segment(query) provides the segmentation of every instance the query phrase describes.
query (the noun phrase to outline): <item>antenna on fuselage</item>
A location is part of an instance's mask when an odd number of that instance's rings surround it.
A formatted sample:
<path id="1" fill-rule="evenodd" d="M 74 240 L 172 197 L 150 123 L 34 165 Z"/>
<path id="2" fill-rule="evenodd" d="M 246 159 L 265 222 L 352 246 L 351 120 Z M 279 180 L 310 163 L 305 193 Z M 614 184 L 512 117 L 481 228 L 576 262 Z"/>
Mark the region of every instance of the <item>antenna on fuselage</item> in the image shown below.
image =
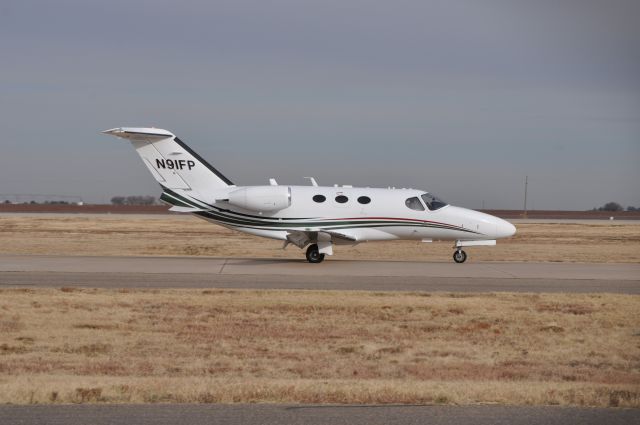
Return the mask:
<path id="1" fill-rule="evenodd" d="M 528 176 L 525 176 L 524 195 L 524 201 L 523 214 L 523 218 L 527 219 L 527 200 L 528 180 Z"/>
<path id="2" fill-rule="evenodd" d="M 312 186 L 317 187 L 318 185 L 318 184 L 315 179 L 314 177 L 304 177 L 305 179 L 309 179 Z"/>

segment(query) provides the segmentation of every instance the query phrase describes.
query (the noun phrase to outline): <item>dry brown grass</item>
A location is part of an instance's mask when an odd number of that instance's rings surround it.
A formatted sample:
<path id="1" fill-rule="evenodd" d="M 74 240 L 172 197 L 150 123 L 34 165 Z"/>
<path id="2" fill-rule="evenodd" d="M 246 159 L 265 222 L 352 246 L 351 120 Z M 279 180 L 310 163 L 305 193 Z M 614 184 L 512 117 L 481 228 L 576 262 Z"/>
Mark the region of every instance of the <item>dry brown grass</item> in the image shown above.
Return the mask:
<path id="1" fill-rule="evenodd" d="M 127 216 L 87 215 L 67 216 L 45 215 L 24 216 L 16 215 L 0 215 L 0 253 L 23 254 L 92 255 L 179 255 L 281 258 L 301 258 L 304 254 L 294 246 L 282 251 L 280 242 L 251 236 L 214 225 L 191 216 Z M 579 262 L 640 262 L 640 224 L 622 224 L 606 222 L 595 222 L 590 224 L 560 223 L 536 223 L 518 224 L 518 234 L 513 238 L 499 241 L 496 247 L 467 248 L 471 261 L 548 261 Z M 353 247 L 337 246 L 335 259 L 358 259 L 450 261 L 452 242 L 446 242 L 429 244 L 404 241 L 363 244 Z"/>
<path id="2" fill-rule="evenodd" d="M 0 403 L 162 402 L 443 403 L 545 404 L 640 407 L 640 297 L 631 295 L 461 294 L 220 290 L 114 290 L 70 289 L 0 289 Z"/>

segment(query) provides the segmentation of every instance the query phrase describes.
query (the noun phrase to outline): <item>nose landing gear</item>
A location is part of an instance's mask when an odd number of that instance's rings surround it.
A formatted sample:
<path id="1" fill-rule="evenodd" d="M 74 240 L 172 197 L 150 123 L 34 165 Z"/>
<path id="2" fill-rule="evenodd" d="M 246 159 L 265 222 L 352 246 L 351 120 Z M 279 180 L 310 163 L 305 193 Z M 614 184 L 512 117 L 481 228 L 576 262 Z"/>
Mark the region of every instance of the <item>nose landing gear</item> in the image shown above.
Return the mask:
<path id="1" fill-rule="evenodd" d="M 465 262 L 467 258 L 467 254 L 461 249 L 459 248 L 454 252 L 453 257 L 454 261 L 457 263 L 463 263 Z"/>
<path id="2" fill-rule="evenodd" d="M 456 263 L 463 263 L 467 260 L 467 255 L 462 249 L 463 247 L 476 246 L 492 246 L 496 244 L 496 240 L 484 240 L 457 240 L 454 246 L 455 251 L 453 255 L 453 258 Z"/>

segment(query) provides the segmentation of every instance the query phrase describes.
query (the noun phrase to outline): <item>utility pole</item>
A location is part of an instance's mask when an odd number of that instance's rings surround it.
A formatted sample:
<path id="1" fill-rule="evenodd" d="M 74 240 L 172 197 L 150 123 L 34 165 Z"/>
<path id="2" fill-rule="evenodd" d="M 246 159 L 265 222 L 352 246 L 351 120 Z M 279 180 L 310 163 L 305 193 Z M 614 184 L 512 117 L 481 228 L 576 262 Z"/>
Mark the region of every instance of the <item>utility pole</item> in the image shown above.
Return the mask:
<path id="1" fill-rule="evenodd" d="M 523 217 L 523 218 L 527 218 L 527 199 L 528 181 L 528 176 L 525 176 L 525 183 L 524 198 Z"/>

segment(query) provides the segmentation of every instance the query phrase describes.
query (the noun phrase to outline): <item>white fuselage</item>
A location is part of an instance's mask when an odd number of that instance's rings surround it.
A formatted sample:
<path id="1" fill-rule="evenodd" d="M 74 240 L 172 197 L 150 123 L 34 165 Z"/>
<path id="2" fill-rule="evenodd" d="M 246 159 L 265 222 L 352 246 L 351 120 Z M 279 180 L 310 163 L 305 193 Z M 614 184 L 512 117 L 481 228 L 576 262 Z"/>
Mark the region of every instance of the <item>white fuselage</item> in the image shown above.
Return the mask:
<path id="1" fill-rule="evenodd" d="M 198 216 L 236 230 L 255 235 L 285 240 L 292 229 L 304 232 L 332 231 L 347 235 L 357 242 L 405 239 L 412 240 L 493 240 L 513 235 L 516 229 L 511 223 L 496 217 L 473 210 L 447 205 L 432 212 L 419 197 L 427 192 L 413 189 L 369 188 L 313 186 L 278 186 L 289 188 L 290 205 L 277 211 L 263 211 L 251 210 L 233 205 L 226 200 L 230 193 L 243 188 L 235 187 L 192 198 L 186 191 L 181 194 L 196 202 L 200 198 L 208 207 L 200 206 L 208 211 L 196 212 Z M 418 198 L 424 210 L 412 209 L 406 205 L 407 199 Z M 358 201 L 362 197 L 367 197 L 371 202 L 364 204 Z M 323 202 L 313 201 L 318 194 L 325 198 Z M 347 197 L 346 201 L 341 203 L 335 200 L 340 196 Z M 267 190 L 271 186 L 253 186 Z"/>

